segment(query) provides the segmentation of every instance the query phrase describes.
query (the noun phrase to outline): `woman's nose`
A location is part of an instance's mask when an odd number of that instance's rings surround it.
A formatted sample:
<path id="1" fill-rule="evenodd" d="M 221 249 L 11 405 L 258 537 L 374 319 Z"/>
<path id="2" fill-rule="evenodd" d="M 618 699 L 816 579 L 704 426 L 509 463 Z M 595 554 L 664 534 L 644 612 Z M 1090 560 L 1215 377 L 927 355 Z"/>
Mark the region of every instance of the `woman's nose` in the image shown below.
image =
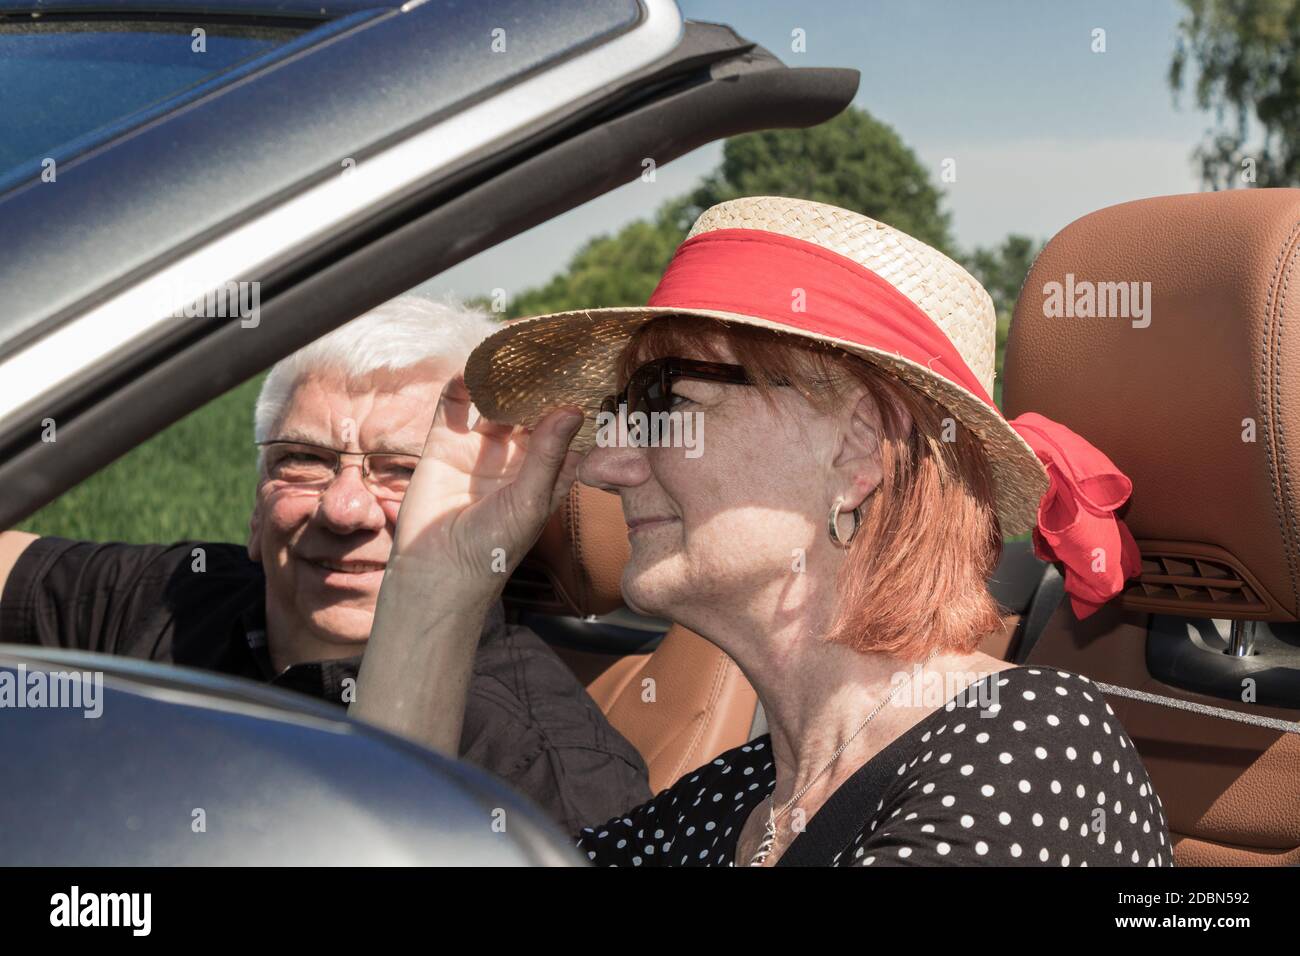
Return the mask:
<path id="1" fill-rule="evenodd" d="M 579 465 L 578 479 L 586 485 L 617 493 L 620 489 L 634 487 L 648 480 L 650 471 L 645 449 L 634 447 L 603 447 L 598 445 L 590 450 Z"/>

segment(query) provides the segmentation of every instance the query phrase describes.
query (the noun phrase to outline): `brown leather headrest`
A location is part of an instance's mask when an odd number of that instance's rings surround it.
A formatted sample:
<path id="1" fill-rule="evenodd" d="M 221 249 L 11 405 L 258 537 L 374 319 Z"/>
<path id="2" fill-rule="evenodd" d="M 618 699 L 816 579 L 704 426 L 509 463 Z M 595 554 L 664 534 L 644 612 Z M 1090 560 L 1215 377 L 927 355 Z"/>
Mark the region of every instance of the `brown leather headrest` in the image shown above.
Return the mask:
<path id="1" fill-rule="evenodd" d="M 1069 225 L 1050 241 L 1028 274 L 1013 318 L 1005 369 L 1004 406 L 1008 418 L 1032 410 L 1063 423 L 1100 448 L 1131 478 L 1135 489 L 1123 516 L 1143 550 L 1143 576 L 1122 595 L 1121 604 L 1135 609 L 1202 616 L 1295 620 L 1300 612 L 1300 276 L 1300 189 L 1250 189 L 1148 199 L 1100 210 Z"/>
<path id="2" fill-rule="evenodd" d="M 565 611 L 581 616 L 607 614 L 623 605 L 620 586 L 623 568 L 629 558 L 629 544 L 619 496 L 575 482 L 566 501 L 550 520 L 526 561 L 524 572 L 544 577 Z"/>

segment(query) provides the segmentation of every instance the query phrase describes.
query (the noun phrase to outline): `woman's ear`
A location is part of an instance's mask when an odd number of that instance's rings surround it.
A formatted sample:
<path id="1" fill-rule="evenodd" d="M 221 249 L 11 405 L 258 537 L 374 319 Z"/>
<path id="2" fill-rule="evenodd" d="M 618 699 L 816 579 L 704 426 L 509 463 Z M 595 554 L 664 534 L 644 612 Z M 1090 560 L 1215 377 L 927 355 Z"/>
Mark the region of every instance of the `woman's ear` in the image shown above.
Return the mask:
<path id="1" fill-rule="evenodd" d="M 886 427 L 879 407 L 871 393 L 864 388 L 859 391 L 856 398 L 847 403 L 840 435 L 840 443 L 833 465 L 839 496 L 843 497 L 845 510 L 860 506 L 878 486 L 883 476 L 882 452 Z M 912 426 L 911 414 L 901 406 L 897 408 L 903 435 L 909 434 Z"/>

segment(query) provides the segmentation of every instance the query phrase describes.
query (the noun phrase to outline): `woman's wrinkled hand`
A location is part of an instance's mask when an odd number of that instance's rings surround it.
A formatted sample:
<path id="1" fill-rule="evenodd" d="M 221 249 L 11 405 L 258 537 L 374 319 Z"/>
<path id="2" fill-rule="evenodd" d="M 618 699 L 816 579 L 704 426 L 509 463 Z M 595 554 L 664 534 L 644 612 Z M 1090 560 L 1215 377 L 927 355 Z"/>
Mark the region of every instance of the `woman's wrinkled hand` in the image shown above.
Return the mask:
<path id="1" fill-rule="evenodd" d="M 554 409 L 532 430 L 491 423 L 483 416 L 470 426 L 472 404 L 462 376 L 458 375 L 445 386 L 422 455 L 400 508 L 391 565 L 438 575 L 438 587 L 461 586 L 485 599 L 498 597 L 508 577 L 536 541 L 548 519 L 565 497 L 574 481 L 581 456 L 568 447 L 582 423 L 584 413 L 574 405 Z"/>

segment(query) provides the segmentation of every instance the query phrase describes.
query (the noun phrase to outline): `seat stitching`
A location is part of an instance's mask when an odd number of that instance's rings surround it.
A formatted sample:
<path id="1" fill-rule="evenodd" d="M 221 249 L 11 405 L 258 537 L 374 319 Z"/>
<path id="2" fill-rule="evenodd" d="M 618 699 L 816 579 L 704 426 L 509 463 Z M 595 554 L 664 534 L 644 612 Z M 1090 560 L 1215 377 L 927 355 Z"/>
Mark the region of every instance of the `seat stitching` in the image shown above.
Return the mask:
<path id="1" fill-rule="evenodd" d="M 1295 515 L 1284 429 L 1279 427 L 1274 431 L 1281 459 L 1280 488 L 1282 511 L 1286 521 L 1286 551 L 1292 579 L 1293 596 L 1300 605 L 1300 587 L 1297 583 L 1297 570 L 1295 557 L 1296 543 Z M 1287 264 L 1276 314 L 1277 339 L 1273 351 L 1274 372 L 1272 386 L 1273 398 L 1279 422 L 1283 410 L 1281 390 L 1282 377 L 1281 364 L 1283 350 L 1281 345 L 1284 333 L 1285 300 L 1294 266 L 1297 251 L 1293 240 L 1291 252 L 1287 258 Z"/>
<path id="2" fill-rule="evenodd" d="M 1297 580 L 1295 523 L 1291 508 L 1289 465 L 1280 423 L 1281 409 L 1281 350 L 1282 323 L 1291 270 L 1283 267 L 1294 261 L 1300 225 L 1298 221 L 1279 251 L 1270 283 L 1266 303 L 1266 323 L 1262 354 L 1261 405 L 1265 413 L 1266 435 L 1264 446 L 1269 466 L 1274 508 L 1281 529 L 1293 596 L 1292 611 L 1300 607 L 1300 585 Z M 1274 442 L 1278 445 L 1274 456 Z"/>
<path id="3" fill-rule="evenodd" d="M 570 489 L 566 518 L 569 525 L 569 535 L 572 545 L 577 573 L 577 586 L 580 593 L 576 596 L 580 599 L 579 613 L 584 613 L 590 610 L 591 603 L 590 596 L 591 589 L 587 580 L 588 576 L 582 558 L 582 546 L 579 527 L 579 515 L 580 509 L 574 499 L 577 494 L 576 490 Z"/>
<path id="4" fill-rule="evenodd" d="M 718 651 L 718 664 L 715 668 L 715 676 L 709 697 L 702 712 L 696 719 L 695 733 L 687 750 L 679 759 L 673 778 L 679 778 L 687 771 L 699 765 L 699 759 L 689 756 L 697 750 L 705 730 L 710 721 L 710 715 L 715 713 L 717 703 L 725 680 L 726 668 L 730 662 Z"/>

